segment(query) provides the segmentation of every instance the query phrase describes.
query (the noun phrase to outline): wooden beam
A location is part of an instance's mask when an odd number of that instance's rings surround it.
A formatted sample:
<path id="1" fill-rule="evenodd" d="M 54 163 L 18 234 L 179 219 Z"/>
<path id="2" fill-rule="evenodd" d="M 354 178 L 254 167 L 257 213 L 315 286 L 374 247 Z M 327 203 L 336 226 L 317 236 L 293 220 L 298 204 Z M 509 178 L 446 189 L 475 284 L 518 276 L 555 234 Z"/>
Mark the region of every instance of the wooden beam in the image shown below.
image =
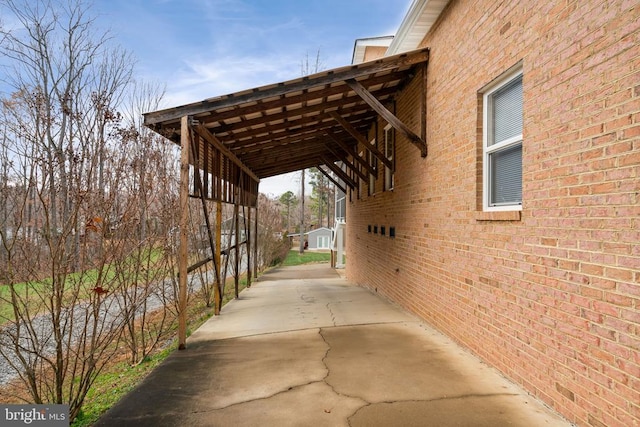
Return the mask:
<path id="1" fill-rule="evenodd" d="M 253 271 L 254 279 L 258 279 L 258 236 L 259 238 L 258 231 L 258 206 L 259 197 L 257 197 L 255 207 L 255 212 L 254 243 L 253 247 L 254 249 L 254 260 Z"/>
<path id="2" fill-rule="evenodd" d="M 344 186 L 336 180 L 333 176 L 323 169 L 323 165 L 319 164 L 317 167 L 317 169 L 344 193 L 346 194 L 346 187 Z"/>
<path id="3" fill-rule="evenodd" d="M 421 98 L 421 137 L 424 142 L 424 149 L 422 157 L 426 157 L 428 152 L 427 137 L 427 92 L 428 88 L 427 81 L 427 63 L 425 63 L 420 66 L 422 71 L 422 90 L 423 90 Z"/>
<path id="4" fill-rule="evenodd" d="M 178 267 L 179 276 L 178 281 L 178 348 L 182 350 L 186 349 L 186 336 L 187 328 L 186 315 L 187 308 L 188 242 L 187 233 L 189 222 L 188 202 L 189 200 L 189 153 L 191 145 L 191 136 L 189 123 L 191 117 L 185 116 L 181 118 L 181 146 L 180 169 L 180 197 L 179 236 Z"/>
<path id="5" fill-rule="evenodd" d="M 252 278 L 252 271 L 251 266 L 252 256 L 251 247 L 252 249 L 251 238 L 251 212 L 252 210 L 250 205 L 248 208 L 246 221 L 245 222 L 246 245 L 247 259 L 247 288 L 251 288 Z"/>
<path id="6" fill-rule="evenodd" d="M 240 266 L 240 249 L 239 222 L 239 198 L 240 194 L 243 190 L 240 186 L 236 186 L 235 191 L 237 197 L 234 204 L 235 230 L 235 237 L 234 260 L 234 287 L 235 299 L 239 298 L 239 288 Z"/>
<path id="7" fill-rule="evenodd" d="M 216 278 L 219 278 L 219 263 L 215 263 L 214 255 L 216 250 L 216 246 L 214 240 L 214 235 L 212 231 L 209 215 L 206 203 L 206 198 L 201 177 L 201 171 L 195 166 L 194 175 L 195 187 L 198 191 L 207 230 L 207 235 L 212 256 L 212 257 L 208 259 L 214 260 L 214 273 Z M 196 138 L 192 139 L 193 156 L 194 164 L 198 164 L 199 146 L 197 143 Z M 203 172 L 206 177 L 208 168 L 206 157 L 203 162 Z M 216 285 L 217 287 L 218 280 L 216 280 Z M 208 144 L 204 144 L 205 148 Z M 202 285 L 206 287 L 206 284 Z"/>
<path id="8" fill-rule="evenodd" d="M 202 124 L 197 124 L 193 126 L 193 128 L 199 136 L 200 136 L 216 148 L 226 157 L 230 160 L 244 172 L 252 178 L 256 183 L 260 183 L 260 179 L 233 153 L 214 135 Z"/>
<path id="9" fill-rule="evenodd" d="M 221 310 L 223 295 L 223 286 L 220 271 L 222 267 L 221 262 L 221 257 L 222 253 L 221 249 L 222 241 L 222 202 L 219 197 L 216 204 L 216 232 L 215 253 L 215 257 L 214 261 L 218 267 L 216 271 L 216 285 L 214 291 L 214 315 L 219 315 Z M 218 179 L 218 185 L 220 188 L 220 179 Z"/>
<path id="10" fill-rule="evenodd" d="M 350 134 L 360 143 L 368 150 L 372 152 L 377 159 L 387 167 L 392 168 L 392 163 L 387 159 L 383 153 L 378 150 L 375 144 L 371 144 L 364 135 L 360 134 L 356 129 L 352 127 L 350 123 L 343 118 L 336 112 L 329 112 L 330 115 Z M 368 172 L 375 176 L 377 172 Z"/>
<path id="11" fill-rule="evenodd" d="M 209 262 L 213 261 L 213 259 L 212 257 L 208 257 L 204 259 L 199 261 L 192 265 L 187 268 L 187 273 L 190 273 L 194 271 L 200 267 L 208 263 Z"/>
<path id="12" fill-rule="evenodd" d="M 345 182 L 345 184 L 352 188 L 356 188 L 357 184 L 353 179 L 349 177 L 347 173 L 345 172 L 332 162 L 326 158 L 322 158 L 322 162 L 328 167 Z"/>
<path id="13" fill-rule="evenodd" d="M 346 82 L 354 91 L 395 129 L 410 140 L 415 145 L 420 148 L 422 157 L 426 157 L 426 142 L 401 121 L 371 94 L 370 92 L 354 79 L 349 79 Z"/>
<path id="14" fill-rule="evenodd" d="M 266 102 L 261 105 L 252 105 L 242 108 L 242 115 L 249 115 L 271 109 L 279 112 L 240 121 L 222 124 L 215 126 L 215 134 L 221 136 L 230 133 L 236 134 L 238 130 L 244 131 L 257 125 L 261 126 L 265 125 L 265 118 L 273 126 L 278 126 L 273 123 L 289 119 L 293 112 L 282 107 L 291 105 L 296 97 L 286 97 L 286 104 L 281 100 Z M 325 102 L 320 105 L 316 104 L 298 108 L 294 110 L 296 116 L 300 116 L 303 120 L 322 111 L 341 109 L 342 112 L 345 105 L 352 105 L 347 109 L 353 109 L 353 115 L 364 109 L 371 110 L 356 93 L 350 95 L 351 91 L 345 92 L 346 86 L 342 88 L 338 87 L 335 93 L 345 93 L 342 97 Z M 237 118 L 239 111 L 235 109 L 199 118 L 200 122 L 204 124 L 218 122 L 230 118 Z M 385 99 L 390 98 L 398 92 L 395 86 L 380 89 L 375 92 L 378 99 Z M 306 94 L 298 97 L 301 101 L 310 96 Z M 290 121 L 279 125 L 286 127 Z M 367 81 L 375 86 L 375 82 Z M 320 96 L 314 92 L 314 97 Z"/>

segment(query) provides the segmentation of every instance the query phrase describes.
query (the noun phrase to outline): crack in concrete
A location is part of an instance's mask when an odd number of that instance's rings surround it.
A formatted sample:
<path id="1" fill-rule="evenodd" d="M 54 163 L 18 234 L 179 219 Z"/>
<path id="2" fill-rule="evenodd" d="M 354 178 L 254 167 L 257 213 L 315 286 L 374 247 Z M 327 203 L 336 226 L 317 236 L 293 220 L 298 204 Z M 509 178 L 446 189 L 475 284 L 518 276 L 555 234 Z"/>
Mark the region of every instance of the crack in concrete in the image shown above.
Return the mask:
<path id="1" fill-rule="evenodd" d="M 521 395 L 515 393 L 491 393 L 487 394 L 469 394 L 454 396 L 446 396 L 430 399 L 410 399 L 402 400 L 404 399 L 397 400 L 374 402 L 367 402 L 368 404 L 357 409 L 354 413 L 347 417 L 347 422 L 350 427 L 351 425 L 351 419 L 355 416 L 362 410 L 370 406 L 380 404 L 410 403 L 426 403 L 451 400 L 457 400 L 469 398 L 476 398 L 499 397 L 509 396 L 516 397 Z"/>
<path id="2" fill-rule="evenodd" d="M 320 328 L 318 332 L 320 336 L 323 340 L 327 346 L 327 350 L 322 360 L 327 372 L 325 376 L 322 381 L 338 396 L 345 397 L 358 400 L 364 403 L 363 405 L 355 410 L 352 414 L 346 417 L 347 421 L 350 426 L 350 418 L 354 416 L 360 410 L 365 407 L 369 406 L 371 403 L 359 396 L 353 396 L 342 393 L 337 391 L 334 386 L 327 381 L 330 374 L 330 369 L 327 364 L 326 360 L 328 357 L 331 350 L 331 346 L 322 332 L 324 328 Z"/>
<path id="3" fill-rule="evenodd" d="M 238 402 L 230 404 L 226 406 L 196 411 L 192 411 L 189 413 L 195 414 L 199 414 L 213 412 L 227 409 L 232 408 L 239 405 L 243 405 L 249 403 L 267 400 L 285 393 L 307 386 L 323 382 L 323 380 L 314 380 L 303 384 L 299 384 L 291 386 L 286 389 L 281 390 L 274 393 L 268 396 L 264 396 Z"/>
<path id="4" fill-rule="evenodd" d="M 318 329 L 318 334 L 326 345 L 326 350 L 321 360 L 323 365 L 325 366 L 326 374 L 322 379 L 318 380 L 310 381 L 306 383 L 290 386 L 286 389 L 283 389 L 269 395 L 230 404 L 225 406 L 203 410 L 195 411 L 191 411 L 192 414 L 197 414 L 208 413 L 232 408 L 236 406 L 254 402 L 266 400 L 297 389 L 314 384 L 323 383 L 330 387 L 332 391 L 338 395 L 342 395 L 336 392 L 331 385 L 326 382 L 326 379 L 330 372 L 325 360 L 331 348 L 331 347 L 322 334 L 322 328 L 308 328 L 311 329 Z M 280 333 L 282 332 L 275 332 L 272 334 Z M 268 334 L 260 334 L 264 336 Z"/>
<path id="5" fill-rule="evenodd" d="M 336 316 L 332 309 L 331 308 L 332 302 L 331 304 L 330 302 L 326 304 L 326 307 L 330 314 L 331 320 L 334 327 L 336 327 L 337 326 L 336 321 Z"/>

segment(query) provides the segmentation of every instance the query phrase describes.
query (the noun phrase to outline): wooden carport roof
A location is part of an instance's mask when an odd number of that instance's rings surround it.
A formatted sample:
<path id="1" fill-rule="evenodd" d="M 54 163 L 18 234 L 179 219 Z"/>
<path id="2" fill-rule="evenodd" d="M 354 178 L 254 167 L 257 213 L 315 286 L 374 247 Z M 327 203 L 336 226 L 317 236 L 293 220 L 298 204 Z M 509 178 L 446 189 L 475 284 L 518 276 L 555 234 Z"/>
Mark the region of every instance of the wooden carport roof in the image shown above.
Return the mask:
<path id="1" fill-rule="evenodd" d="M 353 157 L 358 143 L 364 143 L 384 165 L 389 163 L 382 153 L 366 143 L 366 133 L 380 115 L 399 132 L 418 147 L 423 157 L 427 155 L 423 122 L 420 129 L 413 131 L 396 118 L 387 106 L 408 81 L 417 76 L 426 84 L 426 66 L 430 52 L 426 48 L 379 59 L 374 61 L 333 69 L 297 79 L 238 92 L 190 104 L 144 114 L 145 125 L 178 144 L 181 140 L 181 118 L 186 117 L 198 143 L 194 145 L 200 155 L 190 158 L 190 163 L 226 181 L 243 174 L 257 184 L 260 179 L 307 168 L 325 165 L 339 175 L 347 187 L 356 184 L 333 164 L 343 160 L 351 170 L 349 176 L 362 176 L 368 167 Z M 210 168 L 216 155 L 229 158 L 228 167 Z M 243 171 L 233 175 L 233 168 Z"/>
<path id="2" fill-rule="evenodd" d="M 364 179 L 376 171 L 359 156 L 358 144 L 370 151 L 385 166 L 394 168 L 389 159 L 367 140 L 366 135 L 379 116 L 394 127 L 396 131 L 418 147 L 422 156 L 426 156 L 425 121 L 426 67 L 429 55 L 427 48 L 363 63 L 330 70 L 293 80 L 239 92 L 186 105 L 144 114 L 144 124 L 181 146 L 180 173 L 180 241 L 178 255 L 179 284 L 178 301 L 179 322 L 178 329 L 179 349 L 186 347 L 187 275 L 190 270 L 212 261 L 216 278 L 215 295 L 216 315 L 221 307 L 222 283 L 220 274 L 221 264 L 221 202 L 234 203 L 235 235 L 239 236 L 239 206 L 248 207 L 247 215 L 251 224 L 251 209 L 255 208 L 255 228 L 257 237 L 257 208 L 259 179 L 316 166 L 346 192 L 346 186 L 355 187 L 358 177 Z M 188 268 L 189 195 L 201 199 L 212 255 Z M 399 120 L 388 108 L 397 93 L 414 77 L 421 78 L 423 92 L 420 98 L 420 136 Z M 245 241 L 234 243 L 236 296 L 238 288 L 240 245 L 246 245 L 247 271 L 251 272 L 251 259 L 256 276 L 257 245 L 252 246 L 255 254 L 251 257 L 251 231 L 248 226 Z M 215 236 L 210 223 L 207 200 L 217 200 Z M 344 162 L 347 172 L 335 165 L 339 161 Z M 247 278 L 250 286 L 251 273 Z"/>

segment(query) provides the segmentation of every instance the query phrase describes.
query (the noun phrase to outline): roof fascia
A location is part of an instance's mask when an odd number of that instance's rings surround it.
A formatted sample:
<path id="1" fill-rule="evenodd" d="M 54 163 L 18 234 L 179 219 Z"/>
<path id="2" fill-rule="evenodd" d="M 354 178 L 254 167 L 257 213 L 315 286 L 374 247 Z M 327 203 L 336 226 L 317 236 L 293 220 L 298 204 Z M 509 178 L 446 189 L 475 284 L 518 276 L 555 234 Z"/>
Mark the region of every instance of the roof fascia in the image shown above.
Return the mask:
<path id="1" fill-rule="evenodd" d="M 420 41 L 424 38 L 447 4 L 449 0 L 414 0 L 412 3 L 387 51 L 386 55 L 395 55 L 399 53 L 417 48 L 417 45 L 412 46 L 408 45 L 410 36 L 419 36 Z M 417 23 L 423 17 L 426 25 L 426 29 L 417 29 Z"/>

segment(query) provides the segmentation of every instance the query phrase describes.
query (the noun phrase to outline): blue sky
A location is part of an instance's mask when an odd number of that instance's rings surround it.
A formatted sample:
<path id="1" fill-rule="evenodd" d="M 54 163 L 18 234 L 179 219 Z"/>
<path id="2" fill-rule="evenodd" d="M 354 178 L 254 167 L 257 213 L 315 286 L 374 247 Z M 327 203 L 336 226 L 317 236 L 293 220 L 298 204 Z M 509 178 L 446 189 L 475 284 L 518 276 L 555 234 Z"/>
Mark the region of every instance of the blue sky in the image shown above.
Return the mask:
<path id="1" fill-rule="evenodd" d="M 167 83 L 167 106 L 174 106 L 261 85 L 295 78 L 301 76 L 301 63 L 307 54 L 312 60 L 320 50 L 321 64 L 324 69 L 350 64 L 355 39 L 394 34 L 408 8 L 410 0 L 93 0 L 101 24 L 111 29 L 117 41 L 134 52 L 138 59 L 138 75 Z"/>

